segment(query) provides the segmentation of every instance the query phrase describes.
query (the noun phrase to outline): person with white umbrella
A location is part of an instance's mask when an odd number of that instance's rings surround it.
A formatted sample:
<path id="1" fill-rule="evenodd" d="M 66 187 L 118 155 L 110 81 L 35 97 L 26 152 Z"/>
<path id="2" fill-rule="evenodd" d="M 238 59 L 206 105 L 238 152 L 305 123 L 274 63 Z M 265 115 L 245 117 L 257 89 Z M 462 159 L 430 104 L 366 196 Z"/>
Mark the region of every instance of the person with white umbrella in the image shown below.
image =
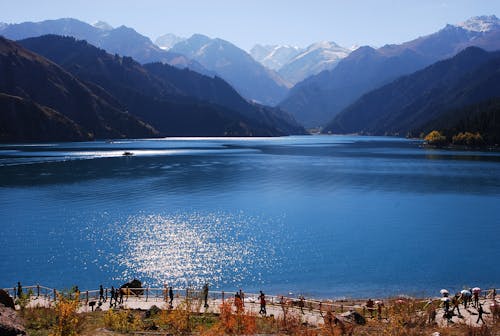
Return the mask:
<path id="1" fill-rule="evenodd" d="M 461 294 L 462 301 L 464 305 L 464 308 L 467 309 L 468 302 L 472 301 L 471 300 L 472 295 L 471 291 L 465 289 L 460 292 Z"/>
<path id="2" fill-rule="evenodd" d="M 443 301 L 443 305 L 445 313 L 445 314 L 448 313 L 450 306 L 450 301 L 451 301 L 448 297 L 445 297 L 441 298 L 442 303 Z"/>
<path id="3" fill-rule="evenodd" d="M 477 309 L 479 306 L 479 297 L 481 290 L 479 287 L 474 287 L 472 290 L 474 301 L 474 307 Z"/>

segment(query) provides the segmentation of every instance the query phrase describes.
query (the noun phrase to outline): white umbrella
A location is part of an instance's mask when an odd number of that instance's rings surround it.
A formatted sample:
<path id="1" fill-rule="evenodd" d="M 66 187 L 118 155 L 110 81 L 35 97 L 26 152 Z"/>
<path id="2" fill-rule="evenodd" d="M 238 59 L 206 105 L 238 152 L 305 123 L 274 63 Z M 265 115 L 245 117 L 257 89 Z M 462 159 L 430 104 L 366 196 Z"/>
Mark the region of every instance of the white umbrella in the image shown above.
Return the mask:
<path id="1" fill-rule="evenodd" d="M 471 295 L 471 292 L 468 290 L 464 290 L 466 289 L 462 290 L 461 291 L 460 293 L 464 295 L 469 296 Z"/>
<path id="2" fill-rule="evenodd" d="M 478 287 L 474 287 L 472 290 L 473 293 L 479 292 L 482 290 Z"/>
<path id="3" fill-rule="evenodd" d="M 449 291 L 445 289 L 441 289 L 440 292 L 442 295 L 449 294 Z"/>

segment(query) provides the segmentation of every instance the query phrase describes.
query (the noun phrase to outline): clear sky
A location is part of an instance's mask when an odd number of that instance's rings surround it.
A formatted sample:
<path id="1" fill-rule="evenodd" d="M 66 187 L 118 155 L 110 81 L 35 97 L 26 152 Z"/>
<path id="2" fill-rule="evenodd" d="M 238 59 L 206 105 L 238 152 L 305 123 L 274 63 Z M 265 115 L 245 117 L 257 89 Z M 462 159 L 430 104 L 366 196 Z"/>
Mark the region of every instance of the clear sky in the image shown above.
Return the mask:
<path id="1" fill-rule="evenodd" d="M 283 0 L 133 0 L 0 0 L 0 22 L 14 23 L 71 17 L 90 23 L 100 20 L 105 21 L 113 26 L 126 25 L 153 39 L 165 33 L 173 33 L 180 36 L 188 37 L 194 33 L 200 33 L 213 37 L 220 37 L 248 50 L 256 43 L 267 44 L 288 44 L 300 46 L 306 46 L 314 42 L 325 40 L 334 41 L 343 46 L 366 45 L 380 46 L 389 43 L 398 43 L 437 31 L 448 23 L 455 24 L 463 21 L 472 16 L 493 14 L 500 17 L 500 0 Z"/>

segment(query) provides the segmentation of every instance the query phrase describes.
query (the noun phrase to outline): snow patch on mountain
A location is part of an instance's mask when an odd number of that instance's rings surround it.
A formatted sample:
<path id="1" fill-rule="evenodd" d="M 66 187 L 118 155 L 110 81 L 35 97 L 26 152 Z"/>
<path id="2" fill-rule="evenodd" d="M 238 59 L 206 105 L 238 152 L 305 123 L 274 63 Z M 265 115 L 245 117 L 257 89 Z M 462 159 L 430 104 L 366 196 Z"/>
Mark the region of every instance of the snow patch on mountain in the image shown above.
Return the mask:
<path id="1" fill-rule="evenodd" d="M 260 45 L 256 44 L 250 51 L 250 55 L 257 61 L 266 67 L 273 70 L 277 70 L 279 69 L 297 55 L 303 51 L 301 47 L 286 45 Z"/>
<path id="2" fill-rule="evenodd" d="M 155 40 L 155 44 L 159 47 L 164 50 L 168 50 L 170 49 L 176 44 L 185 40 L 187 39 L 170 33 L 168 33 L 159 37 Z"/>
<path id="3" fill-rule="evenodd" d="M 495 15 L 485 16 L 479 16 L 473 17 L 463 22 L 458 24 L 457 26 L 470 31 L 479 32 L 487 32 L 493 30 L 500 29 L 500 21 Z"/>
<path id="4" fill-rule="evenodd" d="M 340 46 L 334 42 L 330 41 L 322 41 L 310 45 L 307 49 L 297 55 L 277 71 L 286 80 L 294 84 L 310 76 L 320 73 L 321 71 L 333 69 L 339 61 L 346 57 L 350 54 L 351 50 Z"/>
<path id="5" fill-rule="evenodd" d="M 92 24 L 93 27 L 106 31 L 113 30 L 114 28 L 109 24 L 103 21 L 98 21 Z"/>

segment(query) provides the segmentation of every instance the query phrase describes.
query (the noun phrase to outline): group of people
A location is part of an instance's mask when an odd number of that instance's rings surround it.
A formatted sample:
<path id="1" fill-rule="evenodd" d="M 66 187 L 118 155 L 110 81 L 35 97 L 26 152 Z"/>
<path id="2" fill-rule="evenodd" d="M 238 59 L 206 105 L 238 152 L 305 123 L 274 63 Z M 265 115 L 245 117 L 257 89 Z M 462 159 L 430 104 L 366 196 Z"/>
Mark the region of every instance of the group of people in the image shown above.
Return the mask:
<path id="1" fill-rule="evenodd" d="M 123 298 L 124 294 L 123 289 L 122 291 L 120 287 L 115 289 L 113 285 L 109 291 L 110 297 L 110 308 L 113 307 L 117 308 L 115 307 L 118 305 L 123 304 Z M 104 289 L 102 285 L 100 285 L 99 288 L 99 304 L 103 304 L 102 303 L 107 301 L 107 291 L 105 297 L 105 293 Z"/>
<path id="2" fill-rule="evenodd" d="M 237 312 L 243 311 L 245 295 L 241 288 L 239 291 L 235 293 L 234 299 L 234 303 Z M 266 305 L 266 299 L 265 295 L 261 289 L 258 298 L 260 306 L 259 314 L 263 316 L 267 316 Z"/>
<path id="3" fill-rule="evenodd" d="M 460 304 L 463 304 L 464 309 L 468 310 L 468 307 L 472 307 L 476 309 L 478 317 L 477 318 L 476 323 L 482 322 L 484 324 L 483 314 L 490 314 L 484 310 L 482 305 L 479 300 L 481 289 L 477 287 L 467 290 L 462 290 L 461 292 L 457 292 L 450 300 L 449 293 L 447 290 L 441 290 L 444 314 L 443 313 L 443 317 L 450 321 L 455 314 L 455 310 L 457 311 L 457 315 L 460 319 L 463 317 L 460 311 Z M 497 290 L 493 289 L 491 294 L 494 301 L 495 299 Z"/>

